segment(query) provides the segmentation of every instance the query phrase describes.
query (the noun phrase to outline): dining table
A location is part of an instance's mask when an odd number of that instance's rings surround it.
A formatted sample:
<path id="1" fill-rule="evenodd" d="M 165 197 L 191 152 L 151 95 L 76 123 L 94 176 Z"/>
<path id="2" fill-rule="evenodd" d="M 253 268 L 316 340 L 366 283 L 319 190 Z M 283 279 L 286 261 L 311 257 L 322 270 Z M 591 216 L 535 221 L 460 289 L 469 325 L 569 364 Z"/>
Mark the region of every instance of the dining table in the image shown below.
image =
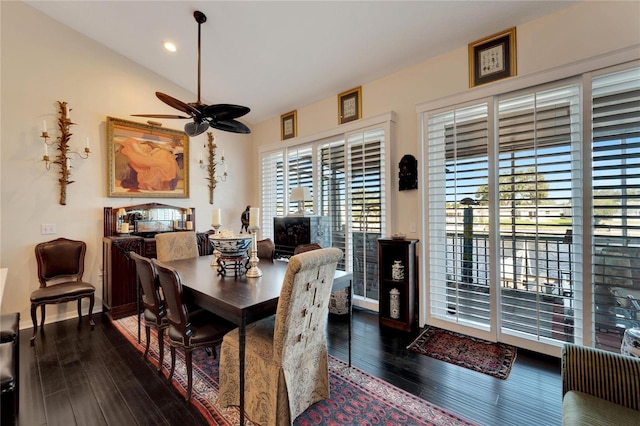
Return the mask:
<path id="1" fill-rule="evenodd" d="M 288 260 L 279 260 L 260 262 L 259 267 L 263 274 L 259 277 L 248 277 L 243 273 L 219 274 L 218 263 L 213 255 L 162 262 L 178 271 L 182 283 L 185 301 L 205 309 L 237 325 L 239 330 L 240 425 L 244 425 L 245 346 L 246 334 L 246 325 L 275 314 L 281 289 L 288 264 Z M 352 280 L 353 276 L 351 272 L 336 270 L 332 286 L 332 291 L 348 288 L 349 292 L 348 363 L 351 367 L 351 314 Z"/>

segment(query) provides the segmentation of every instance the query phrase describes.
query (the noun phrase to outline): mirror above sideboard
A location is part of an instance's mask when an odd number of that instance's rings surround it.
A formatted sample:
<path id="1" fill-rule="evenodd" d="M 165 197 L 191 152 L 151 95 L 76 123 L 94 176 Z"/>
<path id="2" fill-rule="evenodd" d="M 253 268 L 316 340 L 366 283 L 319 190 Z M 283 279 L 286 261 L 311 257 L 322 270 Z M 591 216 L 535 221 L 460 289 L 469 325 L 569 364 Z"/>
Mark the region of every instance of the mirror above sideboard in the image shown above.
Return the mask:
<path id="1" fill-rule="evenodd" d="M 190 230 L 196 230 L 195 213 L 195 208 L 187 208 L 157 203 L 148 203 L 121 207 L 104 207 L 104 237 L 123 235 L 135 235 L 149 238 L 157 233 Z"/>

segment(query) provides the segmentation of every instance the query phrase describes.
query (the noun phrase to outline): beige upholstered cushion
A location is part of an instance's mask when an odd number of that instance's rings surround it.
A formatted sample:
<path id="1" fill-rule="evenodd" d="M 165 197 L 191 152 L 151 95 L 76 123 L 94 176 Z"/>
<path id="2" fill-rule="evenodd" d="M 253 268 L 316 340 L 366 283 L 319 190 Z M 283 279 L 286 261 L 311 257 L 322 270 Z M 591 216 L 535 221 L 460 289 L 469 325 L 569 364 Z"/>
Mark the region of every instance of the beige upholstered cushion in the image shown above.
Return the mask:
<path id="1" fill-rule="evenodd" d="M 185 259 L 199 256 L 196 233 L 192 231 L 186 231 L 184 232 L 171 232 L 158 234 L 155 236 L 157 259 L 162 262 L 167 261 Z"/>
<path id="2" fill-rule="evenodd" d="M 585 426 L 589 425 L 596 426 L 636 426 L 640 425 L 640 412 L 605 400 L 582 392 L 574 391 L 570 391 L 564 396 L 562 413 L 563 417 L 563 426 Z"/>
<path id="3" fill-rule="evenodd" d="M 329 396 L 328 366 L 326 340 L 326 317 L 328 313 L 329 298 L 337 263 L 342 257 L 342 251 L 334 247 L 295 255 L 290 259 L 280 296 L 276 315 L 249 325 L 246 332 L 245 379 L 245 411 L 252 421 L 266 425 L 290 425 L 294 419 L 311 405 Z M 225 335 L 222 346 L 220 364 L 220 392 L 219 401 L 222 406 L 239 405 L 238 329 Z"/>

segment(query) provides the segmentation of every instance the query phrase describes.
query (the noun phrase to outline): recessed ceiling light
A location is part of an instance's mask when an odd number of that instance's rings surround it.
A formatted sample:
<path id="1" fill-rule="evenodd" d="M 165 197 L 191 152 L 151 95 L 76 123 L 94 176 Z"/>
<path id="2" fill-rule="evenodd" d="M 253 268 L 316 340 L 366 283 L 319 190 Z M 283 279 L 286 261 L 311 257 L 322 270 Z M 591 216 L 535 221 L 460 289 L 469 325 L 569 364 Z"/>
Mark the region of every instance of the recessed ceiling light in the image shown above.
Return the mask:
<path id="1" fill-rule="evenodd" d="M 176 52 L 177 50 L 177 49 L 176 45 L 172 42 L 168 41 L 162 42 L 165 49 L 171 52 Z"/>

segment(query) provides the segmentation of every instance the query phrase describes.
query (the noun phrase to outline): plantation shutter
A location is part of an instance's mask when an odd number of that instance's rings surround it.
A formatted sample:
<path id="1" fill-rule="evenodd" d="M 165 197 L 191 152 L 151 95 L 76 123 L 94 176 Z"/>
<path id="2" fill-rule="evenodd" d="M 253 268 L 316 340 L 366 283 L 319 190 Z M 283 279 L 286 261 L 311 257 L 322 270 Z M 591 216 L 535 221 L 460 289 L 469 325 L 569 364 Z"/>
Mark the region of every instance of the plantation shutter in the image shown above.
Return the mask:
<path id="1" fill-rule="evenodd" d="M 581 230 L 580 209 L 581 205 L 580 152 L 581 147 L 580 120 L 580 92 L 577 83 L 558 87 L 527 92 L 510 97 L 501 97 L 498 104 L 498 151 L 500 242 L 501 314 L 501 332 L 533 340 L 551 339 L 564 342 L 573 341 L 575 311 L 580 308 L 573 301 L 581 299 L 580 276 Z"/>
<path id="2" fill-rule="evenodd" d="M 263 238 L 269 238 L 274 239 L 273 230 L 273 217 L 278 216 L 282 216 L 285 214 L 284 203 L 284 152 L 282 150 L 264 153 L 261 156 L 261 174 L 262 184 L 261 188 L 262 216 L 262 232 Z"/>
<path id="3" fill-rule="evenodd" d="M 640 327 L 640 68 L 636 67 L 595 77 L 592 81 L 592 150 L 593 220 L 593 266 L 595 330 L 608 331 L 623 333 L 627 328 Z M 619 351 L 619 341 L 602 338 L 596 340 L 596 346 L 603 349 Z"/>
<path id="4" fill-rule="evenodd" d="M 428 253 L 429 259 L 430 309 L 431 315 L 445 321 L 478 323 L 486 326 L 490 322 L 489 277 L 489 256 L 487 187 L 488 165 L 488 107 L 486 103 L 483 103 L 428 115 L 428 150 L 429 198 L 428 202 L 429 228 Z"/>
<path id="5" fill-rule="evenodd" d="M 385 133 L 383 129 L 376 129 L 349 135 L 347 139 L 348 160 L 347 191 L 348 223 L 351 234 L 351 248 L 354 277 L 354 294 L 367 299 L 378 300 L 378 247 L 377 240 L 386 233 L 385 224 L 386 219 L 384 170 L 385 166 L 384 147 Z"/>
<path id="6" fill-rule="evenodd" d="M 313 162 L 312 149 L 311 144 L 290 149 L 287 154 L 288 162 L 287 174 L 288 178 L 287 183 L 287 199 L 290 196 L 292 188 L 301 186 L 310 188 L 311 196 L 312 199 L 304 202 L 304 210 L 313 211 L 313 199 L 314 195 L 313 178 Z M 289 201 L 288 214 L 295 213 L 298 209 L 298 201 Z"/>
<path id="7" fill-rule="evenodd" d="M 318 201 L 318 214 L 330 217 L 331 219 L 332 246 L 339 248 L 346 254 L 346 236 L 345 231 L 347 223 L 346 210 L 346 178 L 347 174 L 345 150 L 345 143 L 343 138 L 339 140 L 320 143 L 318 146 L 318 156 L 319 166 L 318 171 L 320 176 L 319 189 L 320 195 Z M 345 257 L 343 257 L 338 266 L 339 269 L 345 269 Z"/>

